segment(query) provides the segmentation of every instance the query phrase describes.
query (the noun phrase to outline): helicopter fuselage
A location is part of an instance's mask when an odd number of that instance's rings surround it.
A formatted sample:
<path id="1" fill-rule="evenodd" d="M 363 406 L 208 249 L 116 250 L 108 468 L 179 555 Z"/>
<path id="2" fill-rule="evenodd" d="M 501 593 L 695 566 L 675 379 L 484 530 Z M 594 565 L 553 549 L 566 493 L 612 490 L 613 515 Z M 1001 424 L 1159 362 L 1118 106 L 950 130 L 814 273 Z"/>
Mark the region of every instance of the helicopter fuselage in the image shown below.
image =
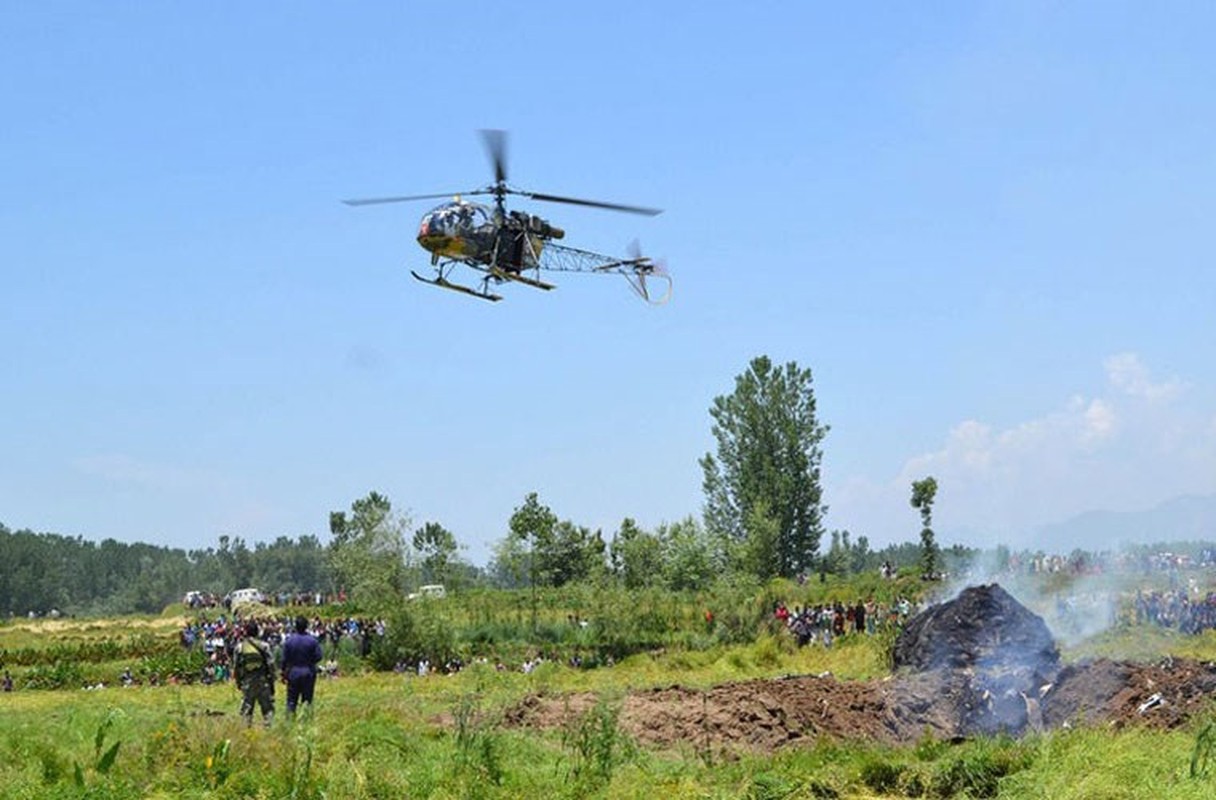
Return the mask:
<path id="1" fill-rule="evenodd" d="M 516 212 L 498 216 L 490 207 L 458 198 L 433 209 L 422 218 L 416 238 L 420 246 L 432 254 L 432 260 L 447 259 L 513 271 L 537 268 L 545 240 L 563 238 L 564 232 L 538 217 Z"/>

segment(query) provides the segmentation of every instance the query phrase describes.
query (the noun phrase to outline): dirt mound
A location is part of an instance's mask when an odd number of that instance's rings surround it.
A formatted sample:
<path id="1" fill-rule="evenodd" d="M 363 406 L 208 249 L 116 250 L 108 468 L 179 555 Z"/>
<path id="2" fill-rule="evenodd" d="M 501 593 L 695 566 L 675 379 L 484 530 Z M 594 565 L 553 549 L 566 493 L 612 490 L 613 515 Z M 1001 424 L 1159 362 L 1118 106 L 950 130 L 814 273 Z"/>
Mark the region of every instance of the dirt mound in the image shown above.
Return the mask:
<path id="1" fill-rule="evenodd" d="M 967 670 L 935 670 L 872 681 L 840 682 L 829 676 L 803 676 L 729 683 L 703 690 L 677 686 L 634 692 L 620 700 L 619 729 L 640 743 L 655 748 L 688 748 L 703 752 L 767 751 L 820 738 L 873 741 L 896 745 L 914 743 L 928 733 L 939 739 L 962 738 L 1001 730 L 1016 734 L 1064 725 L 1140 725 L 1169 729 L 1183 724 L 1196 714 L 1211 710 L 1211 696 L 1216 690 L 1216 665 L 1180 660 L 1149 666 L 1101 660 L 1062 668 L 1055 683 L 1024 697 L 1016 695 L 1016 714 L 993 709 L 1013 701 L 1000 698 Z M 556 697 L 530 696 L 508 710 L 503 721 L 506 726 L 551 729 L 572 725 L 590 711 L 598 700 L 592 693 Z"/>
<path id="2" fill-rule="evenodd" d="M 932 608 L 912 619 L 895 643 L 895 663 L 902 668 L 889 678 L 873 681 L 840 682 L 827 675 L 729 683 L 703 690 L 677 686 L 631 693 L 621 701 L 618 723 L 622 730 L 643 744 L 660 747 L 688 747 L 713 752 L 743 748 L 767 750 L 818 737 L 879 741 L 892 744 L 915 742 L 927 733 L 945 739 L 1002 732 L 1014 735 L 1069 724 L 1139 724 L 1172 729 L 1210 706 L 1216 688 L 1216 666 L 1177 658 L 1149 666 L 1103 660 L 1060 667 L 1058 651 L 1044 622 L 995 584 L 967 589 L 954 600 Z M 591 694 L 552 698 L 532 695 L 506 712 L 505 725 L 548 728 L 568 725 L 584 716 L 598 700 Z"/>
<path id="3" fill-rule="evenodd" d="M 803 739 L 824 735 L 838 738 L 874 740 L 895 743 L 931 730 L 944 736 L 952 735 L 952 721 L 941 716 L 933 688 L 874 682 L 840 682 L 830 677 L 794 676 L 781 679 L 734 682 L 702 690 L 678 686 L 636 692 L 622 699 L 618 724 L 623 731 L 641 743 L 661 747 L 684 746 L 713 752 L 742 748 L 769 750 Z M 504 723 L 511 727 L 559 728 L 572 724 L 590 710 L 597 700 L 593 694 L 579 694 L 557 698 L 529 697 L 508 711 Z"/>
<path id="4" fill-rule="evenodd" d="M 1137 665 L 1104 659 L 1063 667 L 1043 701 L 1044 723 L 1051 728 L 1066 724 L 1110 724 L 1120 727 L 1130 724 L 1144 724 L 1160 728 L 1174 728 L 1186 723 L 1194 714 L 1212 710 L 1216 689 L 1216 664 L 1169 658 L 1154 665 Z"/>

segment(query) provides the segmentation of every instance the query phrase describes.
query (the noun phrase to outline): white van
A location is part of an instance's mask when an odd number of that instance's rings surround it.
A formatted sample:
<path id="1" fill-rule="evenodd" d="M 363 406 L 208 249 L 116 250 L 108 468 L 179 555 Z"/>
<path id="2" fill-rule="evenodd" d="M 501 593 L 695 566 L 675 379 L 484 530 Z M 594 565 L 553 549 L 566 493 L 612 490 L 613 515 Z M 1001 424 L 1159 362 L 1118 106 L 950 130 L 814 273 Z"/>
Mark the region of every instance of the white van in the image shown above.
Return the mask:
<path id="1" fill-rule="evenodd" d="M 407 599 L 416 600 L 421 598 L 436 599 L 442 599 L 446 597 L 446 590 L 444 585 L 440 584 L 434 584 L 430 585 L 424 585 L 420 587 L 418 592 L 409 594 Z"/>
<path id="2" fill-rule="evenodd" d="M 265 602 L 265 597 L 257 588 L 244 588 L 236 590 L 230 593 L 230 601 L 232 605 L 255 602 L 260 603 Z"/>

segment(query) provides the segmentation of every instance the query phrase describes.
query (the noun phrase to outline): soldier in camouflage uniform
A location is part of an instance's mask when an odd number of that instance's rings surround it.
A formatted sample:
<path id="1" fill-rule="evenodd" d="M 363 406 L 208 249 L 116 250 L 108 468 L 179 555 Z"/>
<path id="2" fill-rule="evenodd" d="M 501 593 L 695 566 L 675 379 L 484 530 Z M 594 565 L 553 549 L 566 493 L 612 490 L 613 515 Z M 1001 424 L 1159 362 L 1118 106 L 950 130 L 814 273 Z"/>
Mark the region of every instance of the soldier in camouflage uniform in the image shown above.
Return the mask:
<path id="1" fill-rule="evenodd" d="M 241 715 L 245 720 L 247 726 L 252 724 L 253 710 L 255 702 L 260 708 L 264 726 L 269 727 L 274 717 L 274 657 L 268 644 L 259 638 L 259 628 L 255 622 L 249 621 L 245 627 L 245 635 L 237 645 L 234 660 L 235 669 L 234 674 L 238 688 L 242 691 Z"/>

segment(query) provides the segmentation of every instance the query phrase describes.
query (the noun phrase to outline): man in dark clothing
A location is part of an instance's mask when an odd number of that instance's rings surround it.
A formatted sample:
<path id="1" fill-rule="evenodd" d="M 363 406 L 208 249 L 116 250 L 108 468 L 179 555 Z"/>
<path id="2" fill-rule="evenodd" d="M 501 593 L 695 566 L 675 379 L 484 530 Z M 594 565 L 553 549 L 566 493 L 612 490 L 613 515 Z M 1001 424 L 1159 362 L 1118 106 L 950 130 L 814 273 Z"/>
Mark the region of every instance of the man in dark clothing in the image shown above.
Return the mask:
<path id="1" fill-rule="evenodd" d="M 287 712 L 289 717 L 294 715 L 298 702 L 312 705 L 317 674 L 317 666 L 322 658 L 322 648 L 317 638 L 308 633 L 307 620 L 303 615 L 295 619 L 295 632 L 287 638 L 283 646 L 281 667 L 283 676 L 287 684 Z"/>

